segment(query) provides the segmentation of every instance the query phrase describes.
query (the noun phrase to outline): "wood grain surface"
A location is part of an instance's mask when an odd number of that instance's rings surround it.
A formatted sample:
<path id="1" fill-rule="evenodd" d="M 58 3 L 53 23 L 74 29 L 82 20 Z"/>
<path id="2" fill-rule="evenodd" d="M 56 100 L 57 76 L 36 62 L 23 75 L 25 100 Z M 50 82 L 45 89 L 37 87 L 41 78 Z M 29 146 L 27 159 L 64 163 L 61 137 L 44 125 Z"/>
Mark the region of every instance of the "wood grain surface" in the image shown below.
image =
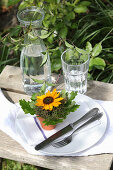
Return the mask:
<path id="1" fill-rule="evenodd" d="M 25 151 L 21 145 L 4 133 L 5 132 L 0 131 L 0 157 L 18 161 L 43 167 L 51 169 L 61 170 L 65 169 L 68 170 L 109 170 L 110 168 L 113 157 L 113 154 L 104 154 L 91 156 L 81 157 L 57 157 L 41 156 L 37 156 L 29 154 Z M 24 92 L 22 84 L 22 79 L 21 72 L 20 68 L 12 66 L 6 66 L 0 76 L 0 87 L 2 88 L 5 95 L 9 100 L 15 103 L 24 98 L 24 99 L 29 100 L 30 96 L 26 95 Z M 89 81 L 88 84 L 88 90 L 86 94 L 87 95 L 95 99 L 108 100 L 113 100 L 113 84 L 104 83 L 95 81 Z M 59 84 L 57 86 L 58 89 L 63 89 L 64 85 L 62 75 L 59 80 Z M 55 75 L 53 75 L 53 79 L 55 78 Z"/>

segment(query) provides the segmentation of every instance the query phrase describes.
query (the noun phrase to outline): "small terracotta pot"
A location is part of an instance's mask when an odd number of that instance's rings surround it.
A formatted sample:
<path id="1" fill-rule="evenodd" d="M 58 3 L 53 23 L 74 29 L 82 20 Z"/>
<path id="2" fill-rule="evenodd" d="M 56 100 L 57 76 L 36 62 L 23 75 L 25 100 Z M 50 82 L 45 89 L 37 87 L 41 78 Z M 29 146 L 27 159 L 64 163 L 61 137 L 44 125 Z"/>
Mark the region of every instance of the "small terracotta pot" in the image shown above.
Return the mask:
<path id="1" fill-rule="evenodd" d="M 45 118 L 40 117 L 36 117 L 38 118 L 43 129 L 47 130 L 51 130 L 55 128 L 57 126 L 55 125 L 48 125 L 48 126 L 44 124 L 46 123 L 43 123 L 44 119 Z"/>

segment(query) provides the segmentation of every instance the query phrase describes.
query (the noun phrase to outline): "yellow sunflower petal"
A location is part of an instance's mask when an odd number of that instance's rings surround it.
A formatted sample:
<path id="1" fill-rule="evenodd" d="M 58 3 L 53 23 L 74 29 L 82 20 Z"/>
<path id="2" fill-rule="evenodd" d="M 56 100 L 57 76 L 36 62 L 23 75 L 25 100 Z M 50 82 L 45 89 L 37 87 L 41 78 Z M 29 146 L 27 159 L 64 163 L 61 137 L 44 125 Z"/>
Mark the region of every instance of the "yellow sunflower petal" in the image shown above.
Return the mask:
<path id="1" fill-rule="evenodd" d="M 52 92 L 52 97 L 56 98 L 60 95 L 60 91 L 58 94 L 55 88 Z"/>
<path id="2" fill-rule="evenodd" d="M 54 95 L 54 99 L 55 98 L 59 97 L 60 93 L 61 92 L 57 93 Z"/>
<path id="3" fill-rule="evenodd" d="M 49 105 L 45 105 L 44 104 L 43 109 L 48 110 L 49 109 Z"/>
<path id="4" fill-rule="evenodd" d="M 60 101 L 64 99 L 64 98 L 61 97 L 59 98 L 54 99 L 55 103 L 57 101 Z"/>
<path id="5" fill-rule="evenodd" d="M 51 96 L 51 92 L 49 91 L 48 91 L 45 96 L 48 96 L 46 97 Z"/>
<path id="6" fill-rule="evenodd" d="M 53 96 L 57 93 L 55 88 L 52 92 L 52 96 Z"/>
<path id="7" fill-rule="evenodd" d="M 36 95 L 37 99 L 41 99 L 45 98 L 45 95 L 41 95 L 43 96 L 37 96 Z"/>
<path id="8" fill-rule="evenodd" d="M 49 110 L 52 110 L 53 109 L 53 105 L 51 103 L 49 106 Z"/>
<path id="9" fill-rule="evenodd" d="M 60 102 L 56 102 L 52 105 L 55 107 L 57 107 L 62 103 Z"/>
<path id="10" fill-rule="evenodd" d="M 37 103 L 35 105 L 39 106 L 43 106 L 44 105 L 42 101 L 43 100 L 37 100 Z"/>

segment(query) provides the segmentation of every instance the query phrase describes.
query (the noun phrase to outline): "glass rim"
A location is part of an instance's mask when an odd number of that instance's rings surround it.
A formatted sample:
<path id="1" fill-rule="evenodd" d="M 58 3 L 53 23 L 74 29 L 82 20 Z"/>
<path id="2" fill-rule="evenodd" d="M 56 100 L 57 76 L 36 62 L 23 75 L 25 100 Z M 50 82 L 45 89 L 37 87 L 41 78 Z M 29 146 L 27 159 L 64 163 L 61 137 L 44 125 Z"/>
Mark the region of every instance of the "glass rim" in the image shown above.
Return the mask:
<path id="1" fill-rule="evenodd" d="M 70 50 L 72 49 L 68 49 L 66 50 L 61 54 L 61 58 L 62 62 L 69 66 L 81 66 L 85 64 L 89 61 L 90 57 L 89 53 L 88 55 L 88 58 L 84 63 L 75 65 L 69 64 L 64 61 L 63 58 L 64 53 L 65 53 Z M 81 53 L 80 52 L 80 54 L 81 54 Z"/>
<path id="2" fill-rule="evenodd" d="M 27 7 L 22 9 L 17 12 L 17 17 L 19 22 L 25 25 L 31 25 L 29 24 L 34 25 L 38 23 L 43 21 L 44 17 L 45 14 L 43 9 L 35 6 L 30 6 L 32 7 Z M 36 11 L 42 15 L 41 18 L 33 21 L 25 21 L 23 17 L 23 20 L 20 15 L 23 13 L 21 12 L 29 12 L 27 11 L 31 12 L 29 11 L 35 11 L 36 13 Z"/>

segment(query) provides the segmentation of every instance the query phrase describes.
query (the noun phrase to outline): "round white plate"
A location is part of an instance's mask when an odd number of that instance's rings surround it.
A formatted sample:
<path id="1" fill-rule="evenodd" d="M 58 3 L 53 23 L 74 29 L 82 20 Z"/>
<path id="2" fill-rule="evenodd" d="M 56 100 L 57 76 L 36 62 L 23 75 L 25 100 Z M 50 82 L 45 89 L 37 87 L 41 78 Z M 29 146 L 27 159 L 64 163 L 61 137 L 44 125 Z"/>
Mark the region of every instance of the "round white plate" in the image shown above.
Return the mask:
<path id="1" fill-rule="evenodd" d="M 103 112 L 103 115 L 101 119 L 100 119 L 98 124 L 88 129 L 78 133 L 78 134 L 73 136 L 73 139 L 71 143 L 65 146 L 60 148 L 56 148 L 52 146 L 51 145 L 41 150 L 41 153 L 48 155 L 63 156 L 77 153 L 85 150 L 89 148 L 98 142 L 103 136 L 106 130 L 107 126 L 107 118 L 105 113 L 102 107 L 96 102 L 92 99 L 84 95 L 80 94 L 78 94 L 75 101 L 76 101 L 77 104 L 81 104 L 80 105 L 79 109 L 77 109 L 76 113 L 72 113 L 67 117 L 67 121 L 70 116 L 71 116 L 73 122 L 82 116 L 88 111 L 91 109 L 96 107 L 99 108 L 100 112 Z"/>

